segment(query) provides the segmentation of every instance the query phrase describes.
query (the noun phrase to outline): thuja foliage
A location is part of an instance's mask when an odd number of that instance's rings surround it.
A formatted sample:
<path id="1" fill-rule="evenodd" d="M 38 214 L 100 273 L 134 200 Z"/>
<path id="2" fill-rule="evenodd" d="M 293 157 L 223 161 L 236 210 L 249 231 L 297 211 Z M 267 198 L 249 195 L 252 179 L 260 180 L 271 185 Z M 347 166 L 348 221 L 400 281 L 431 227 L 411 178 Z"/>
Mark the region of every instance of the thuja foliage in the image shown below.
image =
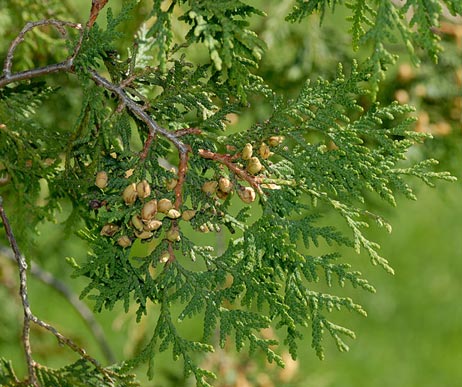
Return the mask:
<path id="1" fill-rule="evenodd" d="M 388 65 L 396 60 L 387 44 L 400 35 L 416 61 L 415 46 L 436 59 L 439 52 L 438 36 L 435 32 L 442 11 L 440 1 L 407 1 L 400 9 L 390 1 L 349 1 L 353 47 L 371 44 L 373 54 L 362 63 L 352 62 L 347 71 L 339 64 L 334 78 L 304 81 L 295 97 L 275 93 L 257 71 L 266 44 L 251 28 L 255 20 L 268 17 L 261 9 L 238 0 L 152 1 L 145 22 L 137 28 L 130 47 L 120 50 L 120 42 L 139 2 L 125 0 L 119 14 L 107 9 L 106 23 L 94 22 L 106 2 L 94 0 L 89 21 L 75 20 L 60 2 L 51 2 L 45 11 L 37 1 L 26 2 L 42 20 L 54 20 L 23 30 L 10 31 L 13 50 L 2 46 L 5 65 L 0 78 L 0 142 L 1 192 L 7 209 L 14 209 L 12 223 L 17 239 L 27 252 L 29 230 L 44 220 L 53 220 L 63 201 L 72 203 L 72 212 L 66 222 L 69 230 L 80 227 L 79 235 L 88 242 L 89 256 L 69 258 L 75 276 L 88 279 L 81 296 L 91 300 L 97 312 L 122 303 L 126 311 L 135 304 L 137 322 L 149 313 L 157 316 L 149 339 L 135 357 L 112 368 L 101 368 L 85 358 L 56 371 L 34 363 L 36 379 L 40 385 L 136 385 L 129 371 L 138 364 L 149 363 L 148 375 L 153 376 L 156 353 L 170 349 L 175 360 L 181 358 L 186 376 L 193 374 L 198 385 L 208 386 L 215 375 L 200 365 L 198 354 L 212 352 L 232 340 L 237 350 L 261 351 L 269 361 L 284 366 L 276 345 L 287 346 L 293 358 L 308 342 L 320 358 L 324 358 L 323 336 L 331 336 L 340 351 L 349 350 L 345 340 L 356 336 L 351 330 L 334 322 L 332 310 L 350 311 L 365 316 L 367 311 L 334 287 L 348 285 L 374 293 L 374 287 L 335 251 L 339 245 L 367 251 L 372 263 L 393 274 L 391 264 L 379 254 L 379 245 L 368 239 L 365 230 L 371 222 L 392 231 L 384 218 L 368 209 L 368 199 L 378 197 L 395 207 L 397 194 L 416 199 L 408 178 L 415 176 L 431 186 L 434 179 L 453 180 L 448 173 L 432 171 L 436 160 L 406 161 L 407 150 L 431 136 L 412 130 L 412 107 L 394 102 L 384 106 L 374 100 L 375 91 Z M 69 127 L 39 121 L 36 114 L 66 87 L 80 92 L 79 110 Z M 327 9 L 343 1 L 295 1 L 286 22 L 302 22 L 311 13 L 320 12 L 327 18 Z M 253 109 L 256 104 L 268 107 L 264 118 L 238 131 L 232 128 L 229 119 Z M 203 336 L 195 341 L 182 335 L 180 326 L 192 319 L 203 321 Z M 9 361 L 2 360 L 0 379 L 4 385 L 20 385 Z M 328 211 L 340 215 L 350 232 L 322 223 L 321 213 Z M 29 61 L 24 45 L 36 46 L 47 60 L 38 66 Z M 217 249 L 204 243 L 205 234 L 220 233 L 227 244 Z M 261 330 L 274 325 L 282 340 L 266 339 Z M 447 12 L 461 14 L 460 2 L 446 0 Z M 328 244 L 332 252 L 318 255 L 315 246 Z M 307 326 L 312 331 L 310 340 L 302 336 Z M 14 1 L 6 5 L 9 10 L 18 6 Z"/>

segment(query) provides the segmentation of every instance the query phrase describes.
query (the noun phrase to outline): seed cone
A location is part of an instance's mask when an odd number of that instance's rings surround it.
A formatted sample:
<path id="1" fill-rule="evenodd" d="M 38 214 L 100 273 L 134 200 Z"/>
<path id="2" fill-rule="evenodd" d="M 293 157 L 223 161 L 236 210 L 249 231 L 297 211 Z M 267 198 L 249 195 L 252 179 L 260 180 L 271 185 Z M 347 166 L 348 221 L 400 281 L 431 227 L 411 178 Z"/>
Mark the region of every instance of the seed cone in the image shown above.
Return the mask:
<path id="1" fill-rule="evenodd" d="M 133 204 L 136 200 L 138 195 L 135 182 L 134 184 L 133 182 L 132 184 L 128 185 L 123 192 L 122 196 L 126 204 L 129 205 Z"/>
<path id="2" fill-rule="evenodd" d="M 118 245 L 124 248 L 131 246 L 132 242 L 130 238 L 126 235 L 122 235 L 124 236 L 119 237 L 117 241 Z"/>
<path id="3" fill-rule="evenodd" d="M 173 179 L 167 179 L 166 182 L 166 187 L 169 191 L 173 190 L 176 186 L 179 180 L 171 178 Z"/>
<path id="4" fill-rule="evenodd" d="M 162 213 L 167 214 L 169 210 L 173 208 L 173 204 L 172 203 L 169 199 L 165 198 L 161 199 L 160 199 L 157 204 L 157 210 Z"/>
<path id="5" fill-rule="evenodd" d="M 225 200 L 229 195 L 229 193 L 225 192 L 224 192 L 219 189 L 220 190 L 217 190 L 216 194 L 219 199 Z"/>
<path id="6" fill-rule="evenodd" d="M 140 239 L 147 239 L 153 236 L 153 233 L 149 231 L 144 230 L 140 232 L 135 232 L 136 237 Z"/>
<path id="7" fill-rule="evenodd" d="M 118 226 L 114 224 L 110 223 L 103 226 L 100 232 L 100 235 L 105 236 L 111 237 L 120 229 L 119 226 Z"/>
<path id="8" fill-rule="evenodd" d="M 159 258 L 159 262 L 162 263 L 166 263 L 170 259 L 170 255 L 168 251 L 163 251 L 160 256 Z"/>
<path id="9" fill-rule="evenodd" d="M 106 172 L 104 171 L 99 171 L 96 176 L 95 180 L 95 184 L 98 188 L 103 189 L 107 187 L 108 181 L 108 176 Z"/>
<path id="10" fill-rule="evenodd" d="M 152 219 L 152 220 L 147 221 L 144 225 L 143 229 L 146 231 L 154 231 L 159 229 L 162 225 L 162 221 L 156 219 Z"/>
<path id="11" fill-rule="evenodd" d="M 137 215 L 133 215 L 131 219 L 131 222 L 134 228 L 138 231 L 142 231 L 144 226 L 142 221 L 140 217 Z"/>
<path id="12" fill-rule="evenodd" d="M 249 204 L 256 200 L 256 195 L 255 190 L 251 187 L 242 187 L 238 190 L 238 194 L 241 199 L 243 202 Z"/>
<path id="13" fill-rule="evenodd" d="M 180 238 L 181 240 L 180 234 L 177 228 L 171 228 L 168 232 L 167 230 L 166 237 L 170 242 L 180 241 Z"/>
<path id="14" fill-rule="evenodd" d="M 203 184 L 201 189 L 202 189 L 203 192 L 209 195 L 213 195 L 216 191 L 218 186 L 218 182 L 216 181 L 208 181 Z"/>
<path id="15" fill-rule="evenodd" d="M 138 197 L 143 199 L 149 197 L 151 193 L 151 188 L 149 184 L 146 180 L 143 180 L 137 184 L 136 187 Z"/>
<path id="16" fill-rule="evenodd" d="M 152 219 L 156 214 L 158 210 L 158 204 L 156 199 L 152 199 L 144 204 L 141 211 L 141 217 L 143 221 L 148 221 Z"/>
<path id="17" fill-rule="evenodd" d="M 260 157 L 263 159 L 267 159 L 273 154 L 270 150 L 270 148 L 265 142 L 261 143 L 259 150 Z"/>
<path id="18" fill-rule="evenodd" d="M 206 225 L 208 224 L 203 223 L 205 224 L 200 225 L 199 230 L 204 233 L 206 233 L 210 232 L 210 230 L 208 226 Z"/>
<path id="19" fill-rule="evenodd" d="M 257 157 L 251 157 L 248 161 L 247 166 L 246 168 L 249 173 L 254 175 L 260 172 L 261 171 L 263 166 L 262 165 L 260 161 Z"/>
<path id="20" fill-rule="evenodd" d="M 167 212 L 167 217 L 171 218 L 172 219 L 179 219 L 177 218 L 181 217 L 181 212 L 173 208 Z"/>
<path id="21" fill-rule="evenodd" d="M 253 149 L 252 145 L 249 143 L 247 143 L 244 147 L 242 151 L 242 152 L 241 156 L 243 160 L 248 160 L 252 157 Z"/>
<path id="22" fill-rule="evenodd" d="M 274 147 L 281 144 L 283 142 L 284 138 L 284 136 L 271 136 L 268 140 L 269 145 L 273 147 Z"/>
<path id="23" fill-rule="evenodd" d="M 189 221 L 195 216 L 196 212 L 195 210 L 185 210 L 182 214 L 182 216 L 181 216 L 184 221 Z"/>
<path id="24" fill-rule="evenodd" d="M 232 182 L 227 178 L 225 177 L 221 177 L 218 181 L 218 186 L 220 190 L 224 193 L 228 193 L 232 190 L 233 186 Z"/>

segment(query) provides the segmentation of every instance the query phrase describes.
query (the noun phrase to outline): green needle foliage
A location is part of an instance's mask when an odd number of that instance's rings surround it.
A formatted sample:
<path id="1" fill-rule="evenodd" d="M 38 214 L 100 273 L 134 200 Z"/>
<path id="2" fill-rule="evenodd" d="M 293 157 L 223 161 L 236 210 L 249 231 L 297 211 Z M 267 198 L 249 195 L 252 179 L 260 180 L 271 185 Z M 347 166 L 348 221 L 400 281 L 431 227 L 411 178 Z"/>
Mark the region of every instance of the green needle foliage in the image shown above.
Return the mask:
<path id="1" fill-rule="evenodd" d="M 395 207 L 398 194 L 416 200 L 409 178 L 413 176 L 432 186 L 435 179 L 454 180 L 447 172 L 434 172 L 435 159 L 407 161 L 407 152 L 431 137 L 412 130 L 412 107 L 394 102 L 384 106 L 374 100 L 375 89 L 387 66 L 397 60 L 388 44 L 400 36 L 417 61 L 413 48 L 416 44 L 435 59 L 441 50 L 434 29 L 442 12 L 439 0 L 407 1 L 400 9 L 390 1 L 350 1 L 353 47 L 369 45 L 373 54 L 362 63 L 352 62 L 346 72 L 340 63 L 334 78 L 303 82 L 296 96 L 278 95 L 257 72 L 266 44 L 250 26 L 267 15 L 260 8 L 235 0 L 169 1 L 153 0 L 144 24 L 139 25 L 130 46 L 120 50 L 124 27 L 131 24 L 139 2 L 124 0 L 120 14 L 108 9 L 105 23 L 67 30 L 66 48 L 50 26 L 39 30 L 48 47 L 36 49 L 49 56 L 46 65 L 56 63 L 53 45 L 60 45 L 62 57 L 75 55 L 72 66 L 65 69 L 66 74 L 9 82 L 5 72 L 0 79 L 0 163 L 2 182 L 0 189 L 16 235 L 27 256 L 31 240 L 30 231 L 41 221 L 54 219 L 63 202 L 71 202 L 73 211 L 66 221 L 68 230 L 80 229 L 78 234 L 88 242 L 89 256 L 69 258 L 75 276 L 88 280 L 80 296 L 91 300 L 97 313 L 123 303 L 126 312 L 135 304 L 137 322 L 153 313 L 157 318 L 140 352 L 122 364 L 102 369 L 84 359 L 57 370 L 35 365 L 37 379 L 41 386 L 76 386 L 137 385 L 129 371 L 140 364 L 149 363 L 149 377 L 155 376 L 155 357 L 162 351 L 171 350 L 174 360 L 182 359 L 185 375 L 193 375 L 198 386 L 209 386 L 215 375 L 202 367 L 199 356 L 234 342 L 235 349 L 263 353 L 269 362 L 284 365 L 277 345 L 286 346 L 294 359 L 305 346 L 303 332 L 311 329 L 311 346 L 320 358 L 324 357 L 323 336 L 331 336 L 340 351 L 348 350 L 347 340 L 356 336 L 351 330 L 334 322 L 334 310 L 367 316 L 365 310 L 342 292 L 346 284 L 374 293 L 376 289 L 336 251 L 339 245 L 368 253 L 372 263 L 393 274 L 391 264 L 378 253 L 379 247 L 364 231 L 373 222 L 391 232 L 391 228 L 380 215 L 370 211 L 369 202 L 379 198 Z M 314 12 L 324 13 L 343 1 L 296 1 L 286 20 L 298 23 Z M 37 118 L 50 99 L 66 108 L 71 104 L 78 110 L 74 117 L 47 124 Z M 257 105 L 264 107 L 261 119 L 238 130 L 231 128 L 230 117 L 247 113 Z M 4 386 L 20 386 L 9 362 L 2 360 L 0 380 Z M 200 321 L 204 329 L 200 338 L 185 337 L 181 328 L 191 320 Z M 324 225 L 322 214 L 335 212 L 348 227 Z M 31 69 L 26 52 L 14 59 L 13 72 Z M 224 241 L 221 246 L 209 246 L 204 235 L 216 232 Z M 67 88 L 80 92 L 78 103 L 68 97 L 52 99 Z M 262 330 L 275 326 L 283 341 L 265 338 Z M 459 1 L 444 1 L 451 14 L 462 13 Z M 55 1 L 49 7 L 60 16 L 66 14 Z M 319 254 L 317 247 L 327 245 L 330 252 Z M 412 18 L 406 22 L 405 14 L 412 9 Z"/>
<path id="2" fill-rule="evenodd" d="M 285 18 L 291 22 L 299 22 L 315 12 L 321 12 L 321 21 L 329 7 L 333 9 L 343 4 L 351 10 L 351 15 L 347 18 L 351 25 L 352 44 L 356 51 L 362 46 L 368 46 L 372 49 L 367 63 L 371 68 L 373 87 L 377 87 L 378 82 L 384 79 L 387 68 L 397 60 L 397 56 L 392 52 L 390 44 L 396 44 L 400 39 L 415 62 L 419 63 L 419 58 L 415 53 L 415 49 L 421 49 L 435 61 L 438 61 L 438 54 L 441 50 L 440 37 L 435 31 L 439 24 L 439 20 L 444 8 L 447 12 L 454 16 L 461 13 L 462 6 L 459 0 L 432 0 L 424 1 L 420 0 L 392 1 L 376 0 L 372 1 L 360 0 L 343 1 L 339 0 L 296 0 L 292 12 Z"/>

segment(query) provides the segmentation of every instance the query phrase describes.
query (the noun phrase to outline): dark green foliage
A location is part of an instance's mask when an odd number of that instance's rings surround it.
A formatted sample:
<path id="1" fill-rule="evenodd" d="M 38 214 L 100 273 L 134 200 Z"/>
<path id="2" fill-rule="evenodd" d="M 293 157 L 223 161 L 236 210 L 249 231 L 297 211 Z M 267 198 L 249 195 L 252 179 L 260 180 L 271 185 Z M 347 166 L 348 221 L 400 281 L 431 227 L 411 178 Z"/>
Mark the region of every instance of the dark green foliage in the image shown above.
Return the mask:
<path id="1" fill-rule="evenodd" d="M 133 387 L 140 386 L 133 375 L 120 372 L 123 367 L 117 366 L 109 367 L 105 369 L 103 374 L 83 360 L 78 360 L 77 362 L 60 369 L 51 369 L 40 366 L 36 366 L 37 378 L 40 384 L 44 386 L 77 387 Z M 21 384 L 16 376 L 10 363 L 4 359 L 0 358 L 1 365 L 0 372 L 0 379 L 1 385 L 6 387 L 13 386 L 28 386 L 31 384 Z"/>
<path id="2" fill-rule="evenodd" d="M 120 301 L 126 312 L 135 303 L 137 322 L 153 311 L 157 319 L 141 351 L 122 366 L 104 370 L 112 379 L 83 360 L 58 370 L 37 367 L 38 380 L 44 385 L 137 385 L 127 371 L 142 363 L 149 363 L 148 375 L 153 378 L 156 353 L 171 349 L 174 361 L 182 357 L 185 376 L 193 375 L 200 386 L 208 386 L 215 374 L 199 365 L 198 356 L 225 347 L 230 337 L 237 351 L 262 352 L 268 361 L 284 366 L 276 348 L 278 340 L 263 338 L 262 329 L 276 326 L 294 359 L 307 327 L 311 328 L 311 346 L 320 358 L 324 357 L 323 337 L 327 331 L 341 352 L 349 349 L 345 339 L 356 337 L 352 331 L 334 322 L 333 311 L 350 311 L 366 317 L 365 310 L 342 292 L 345 285 L 373 293 L 376 289 L 335 250 L 340 246 L 366 251 L 373 262 L 392 274 L 394 270 L 363 231 L 373 222 L 391 231 L 385 219 L 369 210 L 368 201 L 376 197 L 395 207 L 397 195 L 416 199 L 408 179 L 410 175 L 432 185 L 434 179 L 454 180 L 447 172 L 434 172 L 435 159 L 406 160 L 408 150 L 432 136 L 410 130 L 412 107 L 394 102 L 384 105 L 374 102 L 373 91 L 388 65 L 396 61 L 388 45 L 398 34 L 409 49 L 416 42 L 436 59 L 440 49 L 433 29 L 442 10 L 436 1 L 409 1 L 400 10 L 389 1 L 350 1 L 353 46 L 371 45 L 374 54 L 362 64 L 353 63 L 347 72 L 340 63 L 334 77 L 303 82 L 296 96 L 280 95 L 266 84 L 257 70 L 265 44 L 250 27 L 250 17 L 264 18 L 265 12 L 237 0 L 172 1 L 166 10 L 161 1 L 155 0 L 150 11 L 151 25 L 141 25 L 126 56 L 116 51 L 122 28 L 138 2 L 127 1 L 117 16 L 108 8 L 106 28 L 98 24 L 83 31 L 83 40 L 70 75 L 78 79 L 82 99 L 70 128 L 42 125 L 34 119 L 40 107 L 58 89 L 30 81 L 0 88 L 0 166 L 12 179 L 0 192 L 16 210 L 19 240 L 27 241 L 27 229 L 46 218 L 51 220 L 65 199 L 72 204 L 72 213 L 67 220 L 68 230 L 80 228 L 79 235 L 89 244 L 88 256 L 68 260 L 74 270 L 74 277 L 83 277 L 87 282 L 80 295 L 92 300 L 95 311 L 110 310 Z M 325 10 L 343 2 L 335 1 L 297 1 L 287 19 L 298 23 L 315 11 L 326 17 Z M 261 119 L 238 130 L 230 129 L 230 114 L 243 114 L 257 106 L 266 106 Z M 181 329 L 192 318 L 203 323 L 202 338 L 186 338 Z M 322 223 L 325 211 L 344 219 L 350 233 Z M 0 382 L 19 385 L 9 364 L 2 361 Z M 127 200 L 127 189 L 146 180 L 150 192 Z M 227 240 L 216 250 L 202 236 L 213 231 Z M 244 150 L 251 145 L 260 167 L 253 173 Z M 204 189 L 204 184 L 217 183 L 226 178 L 232 189 Z M 157 200 L 157 214 L 143 217 L 144 207 L 152 200 Z M 160 200 L 169 201 L 178 214 L 159 210 Z M 190 53 L 204 45 L 208 53 L 199 60 Z M 108 184 L 95 184 L 95 176 L 104 170 Z M 403 15 L 411 6 L 415 13 L 407 26 Z M 451 12 L 461 12 L 458 2 L 446 2 Z M 70 53 L 79 42 L 76 36 L 68 41 Z M 162 225 L 148 230 L 148 222 L 154 218 Z M 114 83 L 111 90 L 94 73 Z M 49 194 L 43 200 L 43 186 L 46 182 Z M 178 217 L 194 210 L 190 220 Z M 175 38 L 174 26 L 183 32 Z"/>

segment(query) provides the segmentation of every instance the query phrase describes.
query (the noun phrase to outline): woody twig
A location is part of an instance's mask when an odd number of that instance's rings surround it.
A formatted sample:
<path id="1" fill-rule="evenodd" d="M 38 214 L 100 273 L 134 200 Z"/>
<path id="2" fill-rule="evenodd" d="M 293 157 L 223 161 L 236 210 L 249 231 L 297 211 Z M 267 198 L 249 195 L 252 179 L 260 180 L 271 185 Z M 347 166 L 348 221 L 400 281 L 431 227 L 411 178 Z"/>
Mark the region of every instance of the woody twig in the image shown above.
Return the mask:
<path id="1" fill-rule="evenodd" d="M 0 88 L 5 86 L 11 83 L 34 78 L 54 73 L 61 72 L 72 71 L 74 60 L 80 50 L 83 38 L 83 30 L 81 24 L 53 19 L 47 19 L 34 22 L 28 22 L 9 46 L 3 68 L 3 74 L 0 78 Z M 14 53 L 19 44 L 24 40 L 26 33 L 33 29 L 45 25 L 52 25 L 60 32 L 63 37 L 67 37 L 66 27 L 74 28 L 80 31 L 80 37 L 72 55 L 65 60 L 61 62 L 29 70 L 13 73 L 12 70 Z"/>
<path id="2" fill-rule="evenodd" d="M 251 175 L 241 168 L 235 163 L 233 162 L 236 156 L 235 155 L 223 154 L 216 153 L 205 149 L 200 149 L 198 152 L 200 156 L 206 159 L 210 159 L 218 162 L 226 166 L 228 169 L 242 180 L 246 181 L 249 185 L 255 189 L 260 195 L 265 195 L 260 186 L 262 180 L 260 177 Z"/>
<path id="3" fill-rule="evenodd" d="M 3 199 L 0 195 L 0 217 L 3 223 L 7 238 L 12 249 L 19 269 L 20 285 L 19 292 L 23 308 L 24 319 L 22 339 L 24 348 L 28 371 L 28 381 L 31 386 L 38 387 L 37 377 L 35 371 L 36 364 L 33 358 L 30 340 L 30 330 L 31 322 L 49 331 L 57 338 L 59 342 L 67 346 L 72 350 L 77 353 L 83 358 L 95 366 L 108 380 L 112 382 L 111 373 L 100 365 L 98 361 L 87 354 L 85 350 L 77 345 L 70 339 L 66 337 L 51 325 L 43 321 L 33 314 L 30 307 L 27 286 L 27 272 L 28 266 L 25 258 L 20 251 L 9 221 L 3 206 Z"/>

